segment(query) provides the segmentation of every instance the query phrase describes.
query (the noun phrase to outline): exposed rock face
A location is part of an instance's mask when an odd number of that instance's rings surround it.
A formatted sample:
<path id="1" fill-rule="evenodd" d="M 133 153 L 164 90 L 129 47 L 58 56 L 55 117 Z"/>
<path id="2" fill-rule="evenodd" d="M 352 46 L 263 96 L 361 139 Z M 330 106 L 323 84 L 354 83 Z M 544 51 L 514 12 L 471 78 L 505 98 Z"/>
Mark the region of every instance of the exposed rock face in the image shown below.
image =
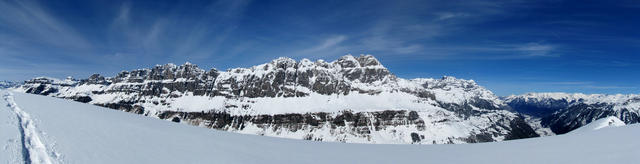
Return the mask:
<path id="1" fill-rule="evenodd" d="M 640 95 L 605 95 L 595 94 L 591 95 L 579 94 L 555 93 L 532 93 L 523 95 L 506 97 L 505 101 L 516 111 L 531 115 L 540 119 L 540 123 L 542 127 L 549 128 L 556 134 L 563 134 L 587 124 L 598 119 L 610 116 L 615 116 L 627 124 L 636 123 L 640 122 Z"/>
<path id="2" fill-rule="evenodd" d="M 193 64 L 188 63 L 178 66 L 173 64 L 159 65 L 152 68 L 121 72 L 114 77 L 105 77 L 96 74 L 78 81 L 70 79 L 64 81 L 41 78 L 30 80 L 20 87 L 23 92 L 59 97 L 187 124 L 243 133 L 313 140 L 366 143 L 414 143 L 418 144 L 487 142 L 538 136 L 521 116 L 509 111 L 509 107 L 489 91 L 477 85 L 474 81 L 445 77 L 441 79 L 402 79 L 395 76 L 370 54 L 357 57 L 346 55 L 333 62 L 303 60 L 298 61 L 288 58 L 279 58 L 268 63 L 248 68 L 238 68 L 221 71 L 214 69 L 206 71 Z"/>

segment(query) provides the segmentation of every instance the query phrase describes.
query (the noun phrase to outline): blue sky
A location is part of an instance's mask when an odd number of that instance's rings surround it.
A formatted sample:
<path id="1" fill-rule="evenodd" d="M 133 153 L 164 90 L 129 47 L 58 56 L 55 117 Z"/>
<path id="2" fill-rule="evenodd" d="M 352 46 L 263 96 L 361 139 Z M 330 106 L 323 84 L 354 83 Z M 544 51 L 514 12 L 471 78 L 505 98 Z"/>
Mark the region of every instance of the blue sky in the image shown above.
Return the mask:
<path id="1" fill-rule="evenodd" d="M 356 1 L 258 1 L 240 0 L 218 1 L 44 1 L 0 0 L 0 80 L 23 80 L 38 76 L 87 78 L 92 72 L 111 76 L 122 70 L 150 67 L 156 64 L 192 62 L 205 69 L 214 68 L 223 69 L 261 64 L 281 56 L 297 59 L 304 58 L 334 60 L 345 54 L 372 54 L 400 78 L 438 77 L 445 75 L 474 80 L 500 95 L 555 91 L 593 93 L 640 93 L 640 30 L 640 2 L 636 1 L 430 1 L 378 1 L 372 0 Z"/>

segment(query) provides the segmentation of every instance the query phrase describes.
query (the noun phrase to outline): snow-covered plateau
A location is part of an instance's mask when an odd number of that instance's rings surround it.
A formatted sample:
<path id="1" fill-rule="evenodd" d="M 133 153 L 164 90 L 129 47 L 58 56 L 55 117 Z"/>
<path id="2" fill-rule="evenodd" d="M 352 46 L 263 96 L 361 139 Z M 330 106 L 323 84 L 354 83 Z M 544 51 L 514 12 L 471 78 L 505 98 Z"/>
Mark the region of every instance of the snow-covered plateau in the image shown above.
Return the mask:
<path id="1" fill-rule="evenodd" d="M 601 126 L 617 124 L 616 117 L 595 122 L 584 127 L 597 127 L 570 134 L 490 143 L 470 144 L 414 145 L 372 144 L 351 144 L 331 142 L 319 142 L 241 134 L 196 127 L 113 110 L 93 105 L 44 96 L 8 91 L 0 91 L 2 104 L 0 108 L 0 162 L 5 163 L 191 163 L 379 163 L 570 163 L 588 164 L 593 163 L 632 163 L 640 152 L 640 142 L 636 142 L 640 135 L 640 125 L 636 124 L 623 126 Z"/>

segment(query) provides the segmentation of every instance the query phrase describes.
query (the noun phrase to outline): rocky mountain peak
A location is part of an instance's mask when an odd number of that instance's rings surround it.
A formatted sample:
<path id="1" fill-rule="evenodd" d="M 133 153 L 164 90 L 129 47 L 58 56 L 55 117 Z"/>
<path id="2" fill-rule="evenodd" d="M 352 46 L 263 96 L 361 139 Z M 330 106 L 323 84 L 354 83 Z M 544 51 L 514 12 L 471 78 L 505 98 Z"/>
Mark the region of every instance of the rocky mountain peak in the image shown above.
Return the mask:
<path id="1" fill-rule="evenodd" d="M 329 68 L 329 66 L 330 64 L 324 60 L 320 59 L 318 60 L 314 63 L 317 67 L 318 66 L 324 68 Z"/>
<path id="2" fill-rule="evenodd" d="M 332 63 L 341 67 L 342 68 L 349 68 L 370 67 L 374 67 L 378 66 L 382 67 L 382 64 L 372 55 L 363 55 L 363 54 L 357 57 L 352 56 L 354 55 L 349 54 L 344 56 L 343 56 L 338 59 Z"/>
<path id="3" fill-rule="evenodd" d="M 339 58 L 338 60 L 334 61 L 334 63 L 340 66 L 342 67 L 340 68 L 351 68 L 360 67 L 360 64 L 358 60 L 353 56 L 349 54 L 350 55 L 346 55 Z"/>
<path id="4" fill-rule="evenodd" d="M 84 80 L 85 83 L 90 84 L 106 84 L 108 83 L 105 77 L 99 74 L 95 74 L 91 75 L 88 79 Z"/>
<path id="5" fill-rule="evenodd" d="M 302 58 L 304 59 L 300 60 L 299 65 L 299 67 L 310 67 L 314 65 L 314 62 L 306 58 Z"/>
<path id="6" fill-rule="evenodd" d="M 443 76 L 440 80 L 444 82 L 460 82 L 475 83 L 473 80 L 466 80 L 458 79 L 452 76 Z"/>
<path id="7" fill-rule="evenodd" d="M 444 76 L 440 79 L 434 81 L 436 82 L 431 83 L 430 87 L 435 87 L 440 88 L 445 87 L 455 87 L 467 89 L 471 89 L 479 87 L 479 85 L 473 80 L 469 80 L 459 79 L 452 76 Z"/>
<path id="8" fill-rule="evenodd" d="M 357 59 L 360 64 L 360 66 L 364 67 L 371 66 L 381 66 L 381 63 L 373 56 L 368 54 L 366 55 L 360 55 Z"/>
<path id="9" fill-rule="evenodd" d="M 156 68 L 163 69 L 173 69 L 177 67 L 177 65 L 173 63 L 166 63 L 168 64 L 160 65 L 156 65 L 155 69 Z"/>
<path id="10" fill-rule="evenodd" d="M 205 72 L 203 69 L 198 68 L 198 66 L 197 65 L 186 62 L 186 63 L 178 67 L 175 71 L 175 77 L 178 78 L 183 78 L 191 80 L 195 79 L 202 76 Z"/>
<path id="11" fill-rule="evenodd" d="M 281 68 L 279 69 L 295 68 L 297 64 L 296 60 L 295 60 L 291 58 L 285 57 L 280 57 L 270 62 L 270 64 L 276 68 L 276 69 Z"/>

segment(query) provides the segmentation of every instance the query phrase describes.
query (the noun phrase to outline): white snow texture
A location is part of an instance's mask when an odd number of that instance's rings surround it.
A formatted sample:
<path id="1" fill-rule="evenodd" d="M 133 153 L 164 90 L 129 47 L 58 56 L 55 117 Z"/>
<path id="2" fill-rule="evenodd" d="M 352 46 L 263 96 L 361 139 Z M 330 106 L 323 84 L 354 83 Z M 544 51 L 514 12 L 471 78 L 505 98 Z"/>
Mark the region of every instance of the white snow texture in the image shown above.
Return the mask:
<path id="1" fill-rule="evenodd" d="M 17 142 L 8 142 L 3 140 L 13 140 L 22 133 L 28 143 L 29 160 L 33 163 L 57 163 L 62 161 L 50 155 L 59 153 L 65 163 L 262 163 L 266 164 L 273 163 L 627 163 L 640 153 L 640 142 L 636 142 L 640 134 L 640 125 L 632 125 L 581 132 L 580 135 L 563 135 L 492 143 L 445 145 L 420 145 L 352 144 L 298 140 L 239 134 L 184 125 L 67 100 L 35 95 L 2 91 L 3 98 L 10 106 L 1 107 L 0 118 L 20 118 L 2 122 L 0 137 L 5 145 L 0 154 L 1 160 L 10 163 L 20 163 L 21 151 L 15 151 Z M 610 120 L 593 122 L 609 124 Z M 55 151 L 49 148 L 55 143 Z M 19 128 L 23 128 L 25 132 L 20 132 Z"/>

